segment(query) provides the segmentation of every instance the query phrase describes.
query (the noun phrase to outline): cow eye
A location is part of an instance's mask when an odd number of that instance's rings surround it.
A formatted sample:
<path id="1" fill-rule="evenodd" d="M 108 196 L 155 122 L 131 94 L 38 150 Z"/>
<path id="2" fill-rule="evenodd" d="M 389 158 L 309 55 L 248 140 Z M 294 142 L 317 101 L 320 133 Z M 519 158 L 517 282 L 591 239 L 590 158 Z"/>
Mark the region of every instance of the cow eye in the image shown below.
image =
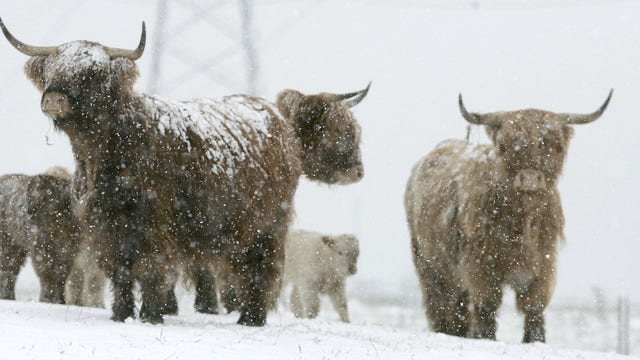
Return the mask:
<path id="1" fill-rule="evenodd" d="M 500 153 L 502 154 L 506 152 L 507 150 L 507 149 L 506 145 L 502 144 L 499 144 L 498 148 L 499 152 Z"/>

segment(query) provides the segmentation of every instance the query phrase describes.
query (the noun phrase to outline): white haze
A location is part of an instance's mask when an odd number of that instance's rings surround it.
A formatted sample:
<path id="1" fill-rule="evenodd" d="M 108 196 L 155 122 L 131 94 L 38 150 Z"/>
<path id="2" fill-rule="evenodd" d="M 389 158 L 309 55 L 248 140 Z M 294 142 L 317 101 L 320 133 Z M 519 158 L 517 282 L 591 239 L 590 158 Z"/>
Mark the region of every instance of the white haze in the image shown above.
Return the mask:
<path id="1" fill-rule="evenodd" d="M 362 126 L 365 179 L 358 184 L 344 187 L 317 185 L 303 179 L 296 195 L 296 227 L 331 233 L 355 233 L 360 239 L 361 254 L 358 274 L 353 279 L 352 293 L 372 285 L 377 292 L 416 297 L 419 293 L 410 255 L 409 240 L 401 198 L 412 165 L 444 138 L 465 138 L 466 126 L 457 109 L 457 94 L 462 91 L 468 109 L 481 112 L 535 107 L 561 112 L 592 112 L 602 104 L 610 87 L 616 90 L 605 116 L 593 124 L 577 126 L 560 184 L 566 222 L 566 244 L 560 251 L 555 299 L 589 299 L 593 287 L 602 288 L 610 296 L 621 294 L 640 296 L 637 284 L 639 239 L 637 228 L 640 166 L 636 158 L 640 147 L 638 110 L 640 90 L 640 3 L 597 1 L 587 2 L 479 1 L 475 7 L 464 1 L 255 1 L 254 14 L 260 78 L 258 95 L 271 99 L 283 88 L 294 88 L 307 93 L 354 91 L 373 81 L 369 96 L 353 109 Z M 0 16 L 18 39 L 37 45 L 53 45 L 76 39 L 94 40 L 112 47 L 134 48 L 137 43 L 142 19 L 146 21 L 148 33 L 147 51 L 138 62 L 141 76 L 136 88 L 144 92 L 149 82 L 157 27 L 155 0 L 97 2 L 28 0 L 1 3 Z M 56 133 L 39 109 L 40 95 L 21 72 L 26 58 L 2 39 L 0 46 L 0 154 L 0 173 L 37 173 L 57 163 L 73 169 L 73 159 L 66 136 Z M 174 32 L 163 66 L 160 95 L 174 98 L 213 97 L 244 91 L 243 87 L 224 88 L 208 75 L 198 74 L 182 86 L 170 80 L 182 76 L 180 56 L 204 61 L 235 42 L 200 20 L 189 20 L 184 6 L 169 5 L 168 30 Z M 243 58 L 239 54 L 219 66 L 223 76 L 242 84 L 245 78 Z M 213 23 L 236 30 L 236 5 L 227 5 Z M 487 141 L 479 129 L 472 129 L 471 142 Z M 176 31 L 184 21 L 198 23 L 194 30 Z"/>

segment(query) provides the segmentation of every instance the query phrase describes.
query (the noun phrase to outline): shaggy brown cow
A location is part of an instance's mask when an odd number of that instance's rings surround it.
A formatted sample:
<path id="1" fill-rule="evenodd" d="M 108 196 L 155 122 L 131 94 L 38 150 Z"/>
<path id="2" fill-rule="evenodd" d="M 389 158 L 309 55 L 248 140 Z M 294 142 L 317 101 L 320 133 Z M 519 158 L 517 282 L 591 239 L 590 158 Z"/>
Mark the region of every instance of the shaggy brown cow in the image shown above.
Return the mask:
<path id="1" fill-rule="evenodd" d="M 40 301 L 63 304 L 65 300 L 64 294 L 67 277 L 77 252 L 79 237 L 71 215 L 71 196 L 70 190 L 71 174 L 54 167 L 44 174 L 33 176 L 17 174 L 0 176 L 0 299 L 15 299 L 15 283 L 20 270 L 29 255 L 40 281 Z"/>
<path id="2" fill-rule="evenodd" d="M 41 106 L 57 128 L 69 136 L 76 162 L 73 190 L 77 199 L 74 210 L 86 224 L 87 236 L 99 259 L 99 264 L 113 283 L 113 320 L 122 321 L 134 314 L 133 282 L 140 280 L 143 300 L 139 317 L 145 321 L 161 323 L 171 285 L 167 280 L 180 262 L 202 268 L 219 260 L 231 269 L 230 279 L 241 305 L 239 324 L 261 326 L 265 323 L 267 311 L 277 299 L 284 255 L 283 246 L 298 180 L 302 173 L 315 180 L 330 183 L 348 184 L 360 180 L 363 175 L 359 144 L 359 126 L 348 108 L 358 103 L 366 94 L 366 90 L 343 95 L 325 94 L 306 96 L 288 89 L 279 96 L 278 108 L 266 100 L 243 95 L 228 96 L 218 100 L 168 101 L 132 90 L 139 71 L 134 62 L 142 55 L 145 43 L 144 23 L 139 46 L 134 50 L 110 48 L 94 42 L 76 41 L 53 47 L 35 47 L 20 42 L 0 23 L 4 34 L 16 49 L 31 57 L 25 67 L 26 74 L 43 94 Z"/>
<path id="3" fill-rule="evenodd" d="M 483 114 L 468 113 L 460 100 L 459 104 L 463 117 L 470 123 L 483 125 L 494 145 L 470 145 L 461 141 L 451 140 L 443 142 L 414 166 L 405 192 L 405 207 L 411 238 L 414 264 L 421 283 L 426 314 L 433 331 L 455 335 L 496 339 L 496 312 L 502 300 L 502 288 L 508 284 L 515 290 L 518 309 L 525 314 L 524 342 L 545 341 L 543 312 L 550 299 L 555 278 L 556 246 L 562 236 L 564 220 L 556 181 L 561 172 L 574 124 L 590 123 L 600 117 L 609 103 L 611 93 L 600 109 L 589 115 L 559 114 L 533 109 Z"/>

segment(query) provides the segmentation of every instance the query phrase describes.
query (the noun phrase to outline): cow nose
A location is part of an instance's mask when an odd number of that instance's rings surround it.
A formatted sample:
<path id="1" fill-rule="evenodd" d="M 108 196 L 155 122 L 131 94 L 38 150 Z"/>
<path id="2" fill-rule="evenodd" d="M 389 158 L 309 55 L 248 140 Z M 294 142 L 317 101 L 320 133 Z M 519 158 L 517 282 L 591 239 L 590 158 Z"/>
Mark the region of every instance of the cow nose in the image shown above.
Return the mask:
<path id="1" fill-rule="evenodd" d="M 514 182 L 514 187 L 519 190 L 532 191 L 542 190 L 546 189 L 546 179 L 544 173 L 540 171 L 536 170 L 529 169 L 519 170 L 516 176 Z"/>
<path id="2" fill-rule="evenodd" d="M 72 113 L 72 111 L 68 96 L 66 94 L 55 92 L 48 92 L 43 95 L 41 104 L 41 108 L 43 112 L 52 117 L 57 118 L 62 118 Z"/>
<path id="3" fill-rule="evenodd" d="M 350 265 L 349 268 L 349 274 L 351 275 L 355 275 L 357 272 L 357 266 L 355 265 Z"/>

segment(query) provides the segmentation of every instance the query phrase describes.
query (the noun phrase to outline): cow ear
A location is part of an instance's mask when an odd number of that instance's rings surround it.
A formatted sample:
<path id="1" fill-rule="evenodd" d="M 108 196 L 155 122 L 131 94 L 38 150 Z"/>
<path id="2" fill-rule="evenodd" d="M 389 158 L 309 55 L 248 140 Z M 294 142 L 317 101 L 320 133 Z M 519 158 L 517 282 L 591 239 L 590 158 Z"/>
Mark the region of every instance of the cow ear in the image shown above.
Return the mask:
<path id="1" fill-rule="evenodd" d="M 295 90 L 287 89 L 282 91 L 277 95 L 276 104 L 277 107 L 280 112 L 286 119 L 290 119 L 293 115 L 301 102 L 305 97 L 303 94 Z"/>
<path id="2" fill-rule="evenodd" d="M 32 82 L 40 92 L 44 92 L 45 83 L 44 74 L 44 69 L 46 57 L 44 56 L 36 56 L 30 58 L 26 63 L 24 67 L 25 74 Z"/>
<path id="3" fill-rule="evenodd" d="M 113 99 L 121 100 L 117 103 L 123 103 L 126 98 L 126 95 L 131 93 L 139 74 L 138 69 L 134 61 L 124 58 L 117 58 L 110 61 L 111 90 Z"/>
<path id="4" fill-rule="evenodd" d="M 330 247 L 334 247 L 335 245 L 335 241 L 332 237 L 326 236 L 322 236 L 322 241 L 326 246 Z"/>
<path id="5" fill-rule="evenodd" d="M 572 126 L 568 125 L 564 125 L 562 129 L 564 137 L 565 143 L 569 141 L 572 137 L 574 133 L 574 130 Z"/>
<path id="6" fill-rule="evenodd" d="M 319 130 L 316 125 L 321 126 L 320 122 L 325 112 L 330 107 L 328 103 L 318 96 L 307 96 L 300 104 L 296 110 L 294 116 L 294 122 L 301 133 L 306 134 L 315 132 Z"/>

